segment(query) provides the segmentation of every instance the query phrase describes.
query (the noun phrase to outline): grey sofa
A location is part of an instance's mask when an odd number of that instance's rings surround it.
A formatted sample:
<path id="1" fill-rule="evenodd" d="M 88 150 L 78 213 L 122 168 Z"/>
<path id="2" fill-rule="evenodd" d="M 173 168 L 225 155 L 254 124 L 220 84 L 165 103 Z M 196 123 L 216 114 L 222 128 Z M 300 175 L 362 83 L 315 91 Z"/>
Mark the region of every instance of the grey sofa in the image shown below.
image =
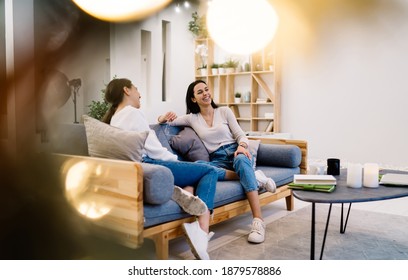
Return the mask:
<path id="1" fill-rule="evenodd" d="M 193 220 L 191 216 L 183 211 L 171 198 L 174 185 L 174 180 L 170 170 L 162 166 L 98 158 L 88 157 L 87 142 L 84 124 L 65 124 L 59 126 L 55 132 L 52 140 L 54 153 L 60 165 L 70 160 L 81 161 L 93 161 L 99 166 L 114 164 L 119 164 L 137 166 L 135 176 L 142 176 L 139 188 L 139 194 L 125 198 L 139 204 L 132 211 L 139 212 L 126 214 L 115 221 L 99 222 L 100 231 L 115 232 L 117 240 L 128 246 L 137 247 L 143 242 L 143 238 L 151 238 L 155 241 L 157 257 L 161 259 L 168 259 L 168 241 L 182 235 L 181 224 Z M 260 192 L 261 205 L 267 204 L 278 199 L 285 198 L 287 210 L 293 210 L 293 198 L 292 193 L 287 184 L 293 181 L 293 174 L 306 173 L 307 144 L 305 141 L 293 140 L 261 139 L 257 155 L 257 169 L 261 169 L 264 173 L 275 181 L 278 187 L 276 193 Z M 251 210 L 239 181 L 218 181 L 216 190 L 214 216 L 212 224 L 221 222 Z M 176 153 L 170 146 L 172 138 L 184 128 L 156 124 L 150 126 L 156 133 L 163 146 Z M 112 171 L 111 180 L 118 180 L 123 176 Z M 130 225 L 126 226 L 125 222 L 135 223 L 135 231 L 129 232 Z M 109 192 L 120 192 L 112 187 Z M 64 177 L 67 171 L 62 171 Z M 121 183 L 111 183 L 115 186 Z M 93 184 L 91 179 L 89 185 Z M 184 158 L 179 154 L 180 159 Z"/>

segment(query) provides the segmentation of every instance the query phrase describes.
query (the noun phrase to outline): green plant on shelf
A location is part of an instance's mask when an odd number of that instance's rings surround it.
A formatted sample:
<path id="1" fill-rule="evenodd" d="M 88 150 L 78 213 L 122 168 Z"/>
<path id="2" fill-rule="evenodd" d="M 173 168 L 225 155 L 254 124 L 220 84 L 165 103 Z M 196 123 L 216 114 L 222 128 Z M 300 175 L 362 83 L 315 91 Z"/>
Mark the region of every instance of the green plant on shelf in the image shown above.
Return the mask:
<path id="1" fill-rule="evenodd" d="M 206 25 L 206 20 L 204 16 L 199 16 L 197 12 L 196 11 L 192 13 L 192 19 L 193 20 L 189 21 L 188 26 L 189 31 L 192 32 L 193 35 L 198 38 L 204 38 L 208 36 L 208 33 Z"/>
<path id="2" fill-rule="evenodd" d="M 234 59 L 230 59 L 226 61 L 223 64 L 225 68 L 237 68 L 239 64 L 239 61 L 233 60 Z"/>

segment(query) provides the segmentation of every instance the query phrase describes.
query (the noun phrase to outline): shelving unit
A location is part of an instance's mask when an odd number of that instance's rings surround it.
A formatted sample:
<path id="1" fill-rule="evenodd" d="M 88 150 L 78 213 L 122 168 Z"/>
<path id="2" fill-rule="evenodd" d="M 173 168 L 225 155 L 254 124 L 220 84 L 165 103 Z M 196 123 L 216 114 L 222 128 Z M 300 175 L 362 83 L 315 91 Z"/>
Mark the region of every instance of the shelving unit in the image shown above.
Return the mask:
<path id="1" fill-rule="evenodd" d="M 240 66 L 233 71 L 235 72 L 213 74 L 211 66 L 215 63 L 220 64 L 231 58 L 230 54 L 224 52 L 209 38 L 195 39 L 195 63 L 196 69 L 195 78 L 205 80 L 209 87 L 216 104 L 220 106 L 229 106 L 234 113 L 242 129 L 247 132 L 280 132 L 280 77 L 278 55 L 277 39 L 275 38 L 265 49 L 246 57 L 239 57 Z M 241 102 L 236 104 L 234 100 L 236 91 L 241 93 Z M 199 51 L 205 47 L 207 51 L 207 56 L 203 57 Z M 200 68 L 204 63 L 206 67 L 203 73 Z M 250 98 L 245 99 L 245 95 L 250 91 Z"/>

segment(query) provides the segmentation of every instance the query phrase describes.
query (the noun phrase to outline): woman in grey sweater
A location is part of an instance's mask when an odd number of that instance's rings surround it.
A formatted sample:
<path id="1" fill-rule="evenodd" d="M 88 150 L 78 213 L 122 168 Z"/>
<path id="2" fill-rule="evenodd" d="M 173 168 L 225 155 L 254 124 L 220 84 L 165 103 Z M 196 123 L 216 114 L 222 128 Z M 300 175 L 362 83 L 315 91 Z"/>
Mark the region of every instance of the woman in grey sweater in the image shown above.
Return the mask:
<path id="1" fill-rule="evenodd" d="M 239 179 L 241 184 L 245 191 L 252 211 L 253 218 L 251 231 L 248 237 L 248 241 L 254 243 L 262 243 L 265 238 L 265 225 L 263 221 L 259 200 L 258 192 L 259 184 L 265 187 L 269 192 L 276 192 L 276 186 L 273 180 L 267 177 L 260 171 L 255 172 L 253 168 L 252 156 L 248 148 L 249 142 L 230 108 L 226 106 L 218 107 L 212 99 L 211 93 L 206 83 L 200 79 L 190 84 L 187 91 L 186 98 L 187 114 L 182 116 L 176 116 L 174 112 L 169 112 L 159 117 L 158 121 L 161 123 L 167 122 L 171 125 L 180 126 L 189 126 L 193 128 L 204 144 L 210 154 L 210 164 L 219 168 L 219 180 Z"/>

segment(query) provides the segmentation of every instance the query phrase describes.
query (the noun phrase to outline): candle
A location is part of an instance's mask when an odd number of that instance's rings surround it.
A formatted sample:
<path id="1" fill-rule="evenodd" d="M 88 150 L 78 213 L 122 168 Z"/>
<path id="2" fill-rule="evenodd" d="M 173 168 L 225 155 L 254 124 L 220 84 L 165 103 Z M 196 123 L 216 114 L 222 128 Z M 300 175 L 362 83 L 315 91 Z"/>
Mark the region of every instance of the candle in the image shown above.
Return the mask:
<path id="1" fill-rule="evenodd" d="M 367 163 L 365 164 L 364 165 L 364 170 L 363 183 L 364 187 L 368 187 L 375 188 L 379 186 L 378 178 L 379 176 L 379 168 L 378 164 L 372 163 Z"/>
<path id="2" fill-rule="evenodd" d="M 363 172 L 362 165 L 357 163 L 356 164 L 350 163 L 349 162 L 347 169 L 347 186 L 353 188 L 361 188 L 362 186 Z"/>

